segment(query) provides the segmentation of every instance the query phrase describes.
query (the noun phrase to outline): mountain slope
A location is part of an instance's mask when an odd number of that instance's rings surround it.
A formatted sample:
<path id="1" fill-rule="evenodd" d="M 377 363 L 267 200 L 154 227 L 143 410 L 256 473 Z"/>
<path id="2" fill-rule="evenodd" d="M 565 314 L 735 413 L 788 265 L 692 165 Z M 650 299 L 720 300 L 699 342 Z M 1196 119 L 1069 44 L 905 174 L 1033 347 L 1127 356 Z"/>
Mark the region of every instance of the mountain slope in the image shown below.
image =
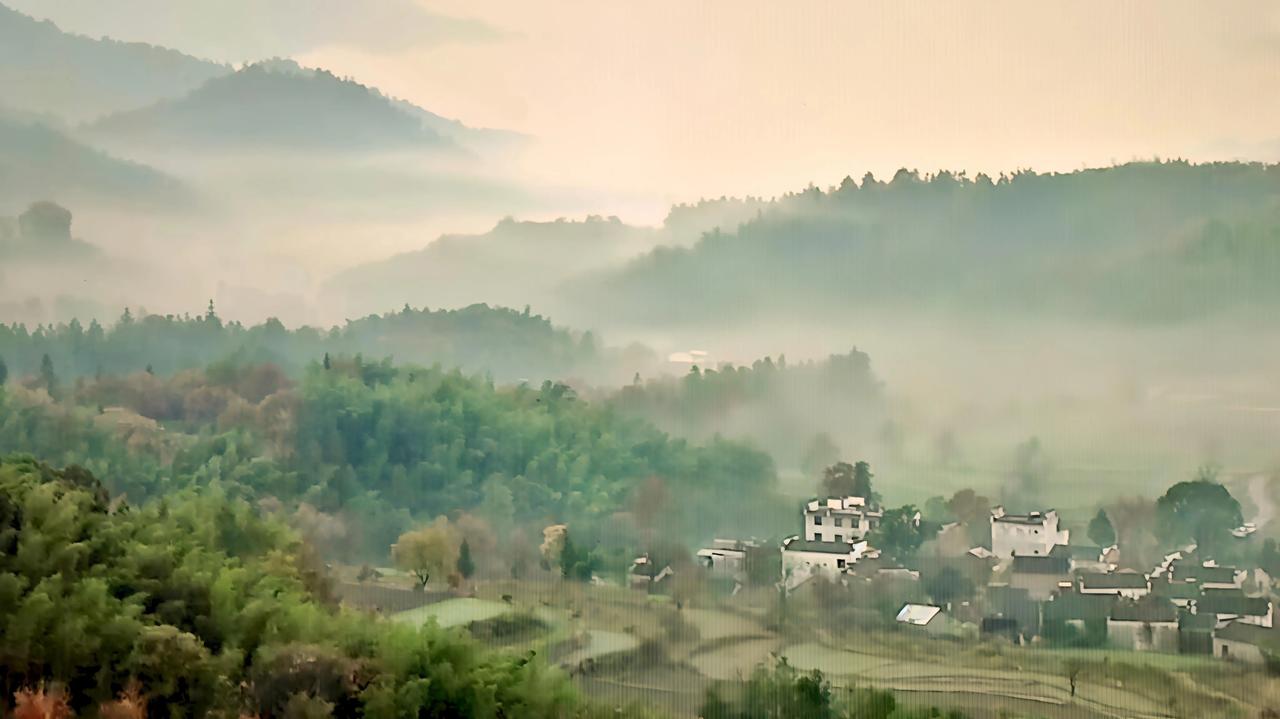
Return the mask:
<path id="1" fill-rule="evenodd" d="M 324 70 L 303 70 L 290 61 L 272 61 L 250 65 L 230 75 L 214 78 L 182 97 L 106 117 L 85 127 L 84 132 L 105 142 L 218 149 L 230 148 L 347 151 L 393 149 L 456 151 L 456 143 L 432 129 L 374 89 L 338 77 Z"/>
<path id="2" fill-rule="evenodd" d="M 153 207 L 171 206 L 189 201 L 191 196 L 179 181 L 149 167 L 118 159 L 75 140 L 61 132 L 41 123 L 0 113 L 0 202 L 14 211 L 34 201 L 48 199 L 74 203 L 98 201 L 124 202 Z"/>
<path id="3" fill-rule="evenodd" d="M 652 247 L 657 231 L 627 225 L 614 218 L 591 217 L 584 221 L 520 222 L 507 218 L 483 235 L 446 235 L 422 249 L 354 268 L 335 276 L 325 289 L 340 298 L 348 312 L 368 312 L 375 308 L 409 303 L 436 306 L 463 306 L 477 302 L 514 306 L 545 302 L 552 290 L 573 274 L 611 267 Z"/>
<path id="4" fill-rule="evenodd" d="M 571 304 L 608 317 L 643 322 L 655 317 L 679 317 L 691 322 L 785 316 L 799 312 L 844 322 L 857 313 L 905 309 L 991 316 L 1049 312 L 1083 317 L 1149 321 L 1187 317 L 1227 307 L 1274 303 L 1279 295 L 1231 281 L 1229 269 L 1209 277 L 1184 248 L 1199 240 L 1208 223 L 1261 224 L 1260 230 L 1243 230 L 1238 257 L 1256 256 L 1270 234 L 1271 211 L 1280 203 L 1280 166 L 1233 163 L 1194 165 L 1184 162 L 1148 162 L 1061 174 L 1020 173 L 995 180 L 942 173 L 928 178 L 903 169 L 887 184 L 869 176 L 860 184 L 851 180 L 826 192 L 814 188 L 777 200 L 734 231 L 710 233 L 691 248 L 661 248 L 616 271 L 602 273 L 570 288 Z M 1189 290 L 1213 302 L 1186 302 Z"/>
<path id="5" fill-rule="evenodd" d="M 106 114 L 147 105 L 163 98 L 180 96 L 210 79 L 231 72 L 229 67 L 191 57 L 176 51 L 139 43 L 126 43 L 65 33 L 51 22 L 36 20 L 0 4 L 0 87 L 4 88 L 3 100 L 7 105 L 26 111 L 54 115 L 68 122 L 86 121 Z"/>

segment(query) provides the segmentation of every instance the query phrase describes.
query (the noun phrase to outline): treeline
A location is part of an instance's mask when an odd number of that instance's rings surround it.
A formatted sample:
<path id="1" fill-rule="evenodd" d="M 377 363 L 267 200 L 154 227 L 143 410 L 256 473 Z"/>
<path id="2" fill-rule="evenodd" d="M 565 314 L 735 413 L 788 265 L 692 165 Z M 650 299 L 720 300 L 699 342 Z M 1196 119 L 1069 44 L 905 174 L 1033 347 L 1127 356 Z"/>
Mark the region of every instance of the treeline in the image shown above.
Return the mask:
<path id="1" fill-rule="evenodd" d="M 700 445 L 673 438 L 643 420 L 626 417 L 607 405 L 580 401 L 570 387 L 557 383 L 500 387 L 484 377 L 443 370 L 328 356 L 308 367 L 298 383 L 272 365 L 223 363 L 164 377 L 145 372 L 64 382 L 42 371 L 26 386 L 11 382 L 0 398 L 0 451 L 30 451 L 53 461 L 88 466 L 113 490 L 137 501 L 188 486 L 220 485 L 253 501 L 273 500 L 290 510 L 305 503 L 310 511 L 341 524 L 346 538 L 334 548 L 346 558 L 382 558 L 399 533 L 424 520 L 457 512 L 483 512 L 495 526 L 524 525 L 538 529 L 554 522 L 572 522 L 582 538 L 624 534 L 639 487 L 653 478 L 662 484 L 661 503 L 645 505 L 644 520 L 699 542 L 713 532 L 775 526 L 789 519 L 788 507 L 776 501 L 774 465 L 768 455 L 741 443 L 718 439 Z"/>
<path id="2" fill-rule="evenodd" d="M 556 717 L 592 715 L 564 678 L 532 656 L 490 654 L 459 633 L 389 622 L 338 610 L 326 602 L 325 582 L 303 544 L 280 524 L 262 520 L 251 506 L 220 491 L 178 492 L 139 508 L 116 502 L 89 472 L 74 467 L 59 471 L 25 457 L 0 458 L 0 680 L 0 710 L 16 716 L 262 716 L 409 716 Z"/>
<path id="3" fill-rule="evenodd" d="M 718 436 L 749 439 L 788 467 L 803 467 L 815 437 L 825 437 L 831 446 L 817 462 L 824 466 L 837 458 L 841 450 L 829 433 L 834 433 L 851 448 L 860 440 L 865 441 L 882 426 L 885 413 L 883 387 L 872 371 L 869 356 L 855 348 L 846 354 L 831 355 L 824 360 L 788 363 L 785 357 L 759 359 L 748 366 L 721 365 L 718 369 L 693 366 L 683 378 L 663 377 L 642 382 L 639 376 L 612 397 L 612 404 L 622 413 L 644 418 L 677 435 L 699 439 Z"/>
<path id="4" fill-rule="evenodd" d="M 997 177 L 939 172 L 929 176 L 902 169 L 887 183 L 868 174 L 860 182 L 850 178 L 826 191 L 813 187 L 768 203 L 753 220 L 706 234 L 693 248 L 662 248 L 581 288 L 577 299 L 603 314 L 639 322 L 654 317 L 680 317 L 690 322 L 768 315 L 848 320 L 852 313 L 895 308 L 954 310 L 964 308 L 1020 314 L 1043 311 L 1127 321 L 1184 319 L 1230 308 L 1272 306 L 1280 297 L 1270 278 L 1280 266 L 1280 220 L 1273 200 L 1280 188 L 1280 166 L 1233 163 L 1198 165 L 1178 161 L 1141 163 L 1062 174 L 1024 171 Z"/>
<path id="5" fill-rule="evenodd" d="M 577 333 L 555 326 L 541 315 L 478 304 L 457 310 L 410 309 L 365 317 L 328 329 L 305 327 L 290 330 L 274 318 L 254 326 L 221 320 L 212 305 L 200 316 L 150 315 L 135 316 L 128 308 L 109 328 L 94 320 L 86 325 L 77 320 L 53 326 L 0 325 L 0 353 L 16 378 L 38 372 L 44 356 L 49 357 L 57 374 L 64 379 L 148 371 L 162 376 L 228 359 L 240 363 L 272 362 L 293 375 L 326 353 L 341 355 L 393 356 L 400 361 L 463 367 L 470 371 L 487 372 L 500 381 L 579 378 L 589 380 L 630 377 L 628 370 L 647 366 L 653 357 L 639 347 L 623 352 L 606 350 L 591 332 Z"/>

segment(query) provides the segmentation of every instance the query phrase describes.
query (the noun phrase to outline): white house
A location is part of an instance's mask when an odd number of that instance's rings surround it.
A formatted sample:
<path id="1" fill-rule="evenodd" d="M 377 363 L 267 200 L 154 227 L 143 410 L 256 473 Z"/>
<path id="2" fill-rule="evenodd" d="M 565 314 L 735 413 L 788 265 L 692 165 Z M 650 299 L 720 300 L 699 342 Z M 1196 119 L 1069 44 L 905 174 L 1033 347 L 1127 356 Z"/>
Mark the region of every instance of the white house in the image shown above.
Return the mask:
<path id="1" fill-rule="evenodd" d="M 896 621 L 900 626 L 918 628 L 928 633 L 939 633 L 947 630 L 947 623 L 940 607 L 931 605 L 907 603 L 901 609 L 896 617 Z"/>
<path id="2" fill-rule="evenodd" d="M 867 542 L 831 542 L 807 540 L 793 535 L 782 542 L 782 569 L 784 580 L 791 578 L 799 582 L 813 575 L 822 574 L 833 580 L 841 577 L 845 571 L 859 560 L 867 550 Z"/>
<path id="3" fill-rule="evenodd" d="M 804 510 L 804 539 L 808 541 L 833 542 L 853 542 L 861 540 L 871 531 L 877 527 L 883 515 L 882 511 L 870 505 L 865 497 L 849 496 L 844 498 L 833 497 L 812 500 L 807 503 Z"/>
<path id="4" fill-rule="evenodd" d="M 715 538 L 710 546 L 700 549 L 696 554 L 698 561 L 714 575 L 737 578 L 745 573 L 747 552 L 759 546 L 757 542 L 750 540 L 739 540 Z"/>
<path id="5" fill-rule="evenodd" d="M 1059 519 L 1055 510 L 1025 514 L 1008 514 L 999 506 L 992 509 L 991 521 L 991 550 L 1001 559 L 1018 555 L 1039 556 L 1048 555 L 1055 545 L 1067 545 L 1069 541 L 1069 530 L 1059 530 Z"/>

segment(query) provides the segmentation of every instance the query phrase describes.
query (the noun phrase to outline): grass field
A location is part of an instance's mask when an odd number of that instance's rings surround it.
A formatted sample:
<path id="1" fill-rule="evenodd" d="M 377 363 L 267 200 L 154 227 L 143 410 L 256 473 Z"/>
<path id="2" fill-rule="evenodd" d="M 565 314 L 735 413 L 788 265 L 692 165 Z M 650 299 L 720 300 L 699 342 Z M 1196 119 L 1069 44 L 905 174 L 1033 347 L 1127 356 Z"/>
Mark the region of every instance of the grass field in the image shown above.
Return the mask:
<path id="1" fill-rule="evenodd" d="M 464 626 L 474 621 L 482 621 L 512 611 L 512 607 L 502 602 L 472 598 L 453 598 L 394 614 L 392 619 L 402 622 L 422 624 L 433 618 L 442 627 Z"/>

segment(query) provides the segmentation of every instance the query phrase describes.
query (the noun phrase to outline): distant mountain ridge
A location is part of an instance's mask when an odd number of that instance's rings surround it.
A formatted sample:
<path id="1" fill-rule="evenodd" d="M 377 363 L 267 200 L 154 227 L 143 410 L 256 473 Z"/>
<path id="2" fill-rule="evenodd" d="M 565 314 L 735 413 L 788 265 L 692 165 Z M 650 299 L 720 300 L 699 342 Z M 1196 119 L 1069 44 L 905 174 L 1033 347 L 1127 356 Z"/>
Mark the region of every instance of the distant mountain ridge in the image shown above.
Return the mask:
<path id="1" fill-rule="evenodd" d="M 3 103 L 18 110 L 55 116 L 69 123 L 83 122 L 108 114 L 149 104 L 164 98 L 180 96 L 208 80 L 232 72 L 230 67 L 189 56 L 175 50 L 139 43 L 127 43 L 66 33 L 50 21 L 40 21 L 0 4 L 0 87 L 4 88 Z"/>
<path id="2" fill-rule="evenodd" d="M 410 149 L 460 153 L 471 140 L 479 140 L 485 131 L 475 130 L 402 101 L 393 100 L 376 89 L 321 69 L 305 68 L 287 59 L 275 59 L 249 65 L 231 74 L 214 78 L 180 98 L 159 101 L 149 106 L 117 113 L 83 127 L 83 133 L 108 143 L 185 146 L 232 147 L 345 151 Z"/>
<path id="3" fill-rule="evenodd" d="M 178 180 L 147 166 L 119 159 L 82 143 L 53 128 L 21 115 L 8 115 L 0 110 L 0 202 L 15 211 L 33 201 L 52 198 L 61 202 L 79 203 L 89 200 L 104 200 L 156 207 L 173 207 L 192 200 L 189 190 Z"/>

